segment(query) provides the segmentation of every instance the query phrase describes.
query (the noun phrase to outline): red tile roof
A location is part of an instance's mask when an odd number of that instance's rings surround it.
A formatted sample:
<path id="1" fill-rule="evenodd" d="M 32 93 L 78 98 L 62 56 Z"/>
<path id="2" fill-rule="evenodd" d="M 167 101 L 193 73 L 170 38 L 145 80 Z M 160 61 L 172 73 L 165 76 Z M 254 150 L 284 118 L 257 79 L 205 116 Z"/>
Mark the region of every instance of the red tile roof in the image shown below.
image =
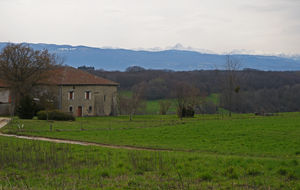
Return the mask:
<path id="1" fill-rule="evenodd" d="M 97 76 L 81 70 L 70 67 L 57 67 L 59 68 L 53 70 L 49 72 L 49 75 L 46 81 L 43 81 L 40 83 L 45 84 L 66 85 L 101 85 L 114 86 L 118 86 L 119 84 L 114 82 Z M 5 82 L 0 80 L 0 87 L 6 87 L 8 86 L 4 83 Z"/>
<path id="2" fill-rule="evenodd" d="M 59 85 L 109 85 L 118 86 L 119 84 L 109 80 L 97 76 L 81 70 L 70 67 L 60 67 L 50 72 L 54 75 L 50 75 L 48 79 L 49 82 L 52 83 Z"/>

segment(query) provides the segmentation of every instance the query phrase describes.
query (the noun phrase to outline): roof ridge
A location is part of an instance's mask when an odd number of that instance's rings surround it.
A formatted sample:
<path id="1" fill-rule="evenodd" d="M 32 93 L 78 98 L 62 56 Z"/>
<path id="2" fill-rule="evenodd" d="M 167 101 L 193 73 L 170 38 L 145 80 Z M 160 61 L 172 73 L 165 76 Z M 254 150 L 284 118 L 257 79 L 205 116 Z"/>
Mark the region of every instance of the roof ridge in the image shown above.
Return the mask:
<path id="1" fill-rule="evenodd" d="M 83 70 L 74 68 L 73 67 L 69 67 L 79 71 L 83 72 L 89 75 L 94 77 L 95 78 L 96 78 L 110 82 L 114 83 L 118 84 L 117 83 L 111 80 L 101 77 L 96 75 Z"/>
<path id="2" fill-rule="evenodd" d="M 87 84 L 94 85 L 114 85 L 118 86 L 119 84 L 115 82 L 96 75 L 83 70 L 77 69 L 73 67 L 67 66 L 65 66 L 61 69 L 64 71 L 61 71 L 63 75 L 62 80 L 56 82 L 62 85 L 68 85 L 72 84 L 74 85 L 78 84 L 83 85 L 89 85 Z"/>
<path id="3" fill-rule="evenodd" d="M 100 85 L 119 86 L 119 84 L 113 81 L 82 70 L 74 68 L 74 67 L 67 66 L 63 66 L 61 67 L 57 67 L 57 68 L 50 71 L 49 72 L 50 77 L 39 82 L 42 84 L 65 85 Z M 0 80 L 0 87 L 7 87 L 7 85 L 4 81 Z"/>

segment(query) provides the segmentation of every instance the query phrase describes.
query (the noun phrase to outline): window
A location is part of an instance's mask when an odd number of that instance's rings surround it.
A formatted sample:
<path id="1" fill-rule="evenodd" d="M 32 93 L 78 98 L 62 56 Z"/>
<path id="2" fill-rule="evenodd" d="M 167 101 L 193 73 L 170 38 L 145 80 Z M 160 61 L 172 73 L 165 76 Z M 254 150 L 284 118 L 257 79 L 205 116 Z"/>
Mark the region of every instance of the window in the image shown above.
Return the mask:
<path id="1" fill-rule="evenodd" d="M 91 92 L 90 91 L 86 91 L 85 94 L 85 98 L 86 100 L 90 100 L 91 98 Z"/>
<path id="2" fill-rule="evenodd" d="M 88 111 L 88 113 L 91 113 L 92 111 L 92 106 L 89 106 Z"/>
<path id="3" fill-rule="evenodd" d="M 73 107 L 71 106 L 69 106 L 69 112 L 73 112 Z"/>
<path id="4" fill-rule="evenodd" d="M 69 101 L 70 100 L 74 100 L 74 91 L 69 91 L 68 96 Z"/>

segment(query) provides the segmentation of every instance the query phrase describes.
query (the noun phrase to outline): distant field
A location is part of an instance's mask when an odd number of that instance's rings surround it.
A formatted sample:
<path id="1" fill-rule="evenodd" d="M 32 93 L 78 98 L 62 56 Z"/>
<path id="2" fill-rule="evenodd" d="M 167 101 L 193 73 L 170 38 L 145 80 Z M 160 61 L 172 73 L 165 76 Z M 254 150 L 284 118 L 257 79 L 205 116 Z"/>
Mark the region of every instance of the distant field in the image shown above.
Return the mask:
<path id="1" fill-rule="evenodd" d="M 127 97 L 131 97 L 132 95 L 132 91 L 128 90 L 121 90 L 123 91 L 119 91 L 120 95 Z"/>
<path id="2" fill-rule="evenodd" d="M 155 114 L 159 114 L 160 107 L 159 102 L 162 101 L 168 101 L 172 104 L 171 105 L 167 113 L 168 114 L 176 114 L 176 100 L 174 99 L 167 99 L 163 100 L 150 100 L 146 101 L 146 114 L 155 115 Z"/>
<path id="3" fill-rule="evenodd" d="M 152 115 L 159 114 L 160 107 L 159 102 L 162 101 L 167 101 L 171 102 L 171 105 L 167 113 L 168 114 L 176 114 L 176 106 L 177 104 L 176 99 L 164 99 L 162 100 L 147 100 L 146 103 L 146 114 L 148 115 Z M 211 101 L 217 105 L 219 104 L 219 95 L 217 94 L 212 94 L 208 96 L 207 95 L 206 100 Z"/>
<path id="4" fill-rule="evenodd" d="M 270 188 L 281 189 L 300 189 L 300 113 L 282 113 L 277 116 L 267 117 L 256 116 L 249 114 L 234 114 L 232 118 L 215 115 L 198 115 L 194 118 L 180 120 L 174 115 L 162 116 L 158 115 L 146 116 L 135 116 L 131 122 L 127 116 L 111 117 L 79 118 L 74 122 L 52 122 L 53 128 L 51 132 L 47 121 L 29 120 L 16 120 L 13 124 L 2 129 L 3 132 L 23 135 L 40 136 L 100 143 L 173 150 L 169 152 L 155 152 L 124 150 L 112 150 L 104 148 L 86 147 L 75 145 L 55 145 L 51 143 L 36 142 L 0 137 L 1 159 L 7 159 L 6 165 L 1 165 L 0 176 L 2 186 L 9 187 L 9 183 L 4 179 L 9 178 L 11 184 L 23 185 L 18 179 L 23 179 L 23 184 L 27 184 L 44 187 L 43 184 L 48 184 L 55 188 L 60 184 L 64 184 L 69 187 L 73 184 L 83 188 L 88 186 L 85 180 L 90 179 L 94 187 L 103 187 L 137 189 L 197 189 L 202 188 L 257 189 L 266 189 Z M 45 174 L 46 168 L 54 165 L 52 170 Z M 24 129 L 18 129 L 17 123 L 24 124 Z M 14 164 L 10 159 L 23 164 Z M 55 180 L 50 183 L 52 176 Z M 115 179 L 119 183 L 112 183 Z"/>
<path id="5" fill-rule="evenodd" d="M 217 105 L 219 104 L 219 101 L 220 97 L 219 96 L 221 95 L 214 93 L 212 95 L 211 93 L 208 97 L 207 95 L 207 99 L 211 101 Z"/>
<path id="6" fill-rule="evenodd" d="M 175 114 L 176 112 L 176 99 L 164 99 L 162 100 L 147 100 L 146 103 L 146 107 L 145 114 L 150 115 L 160 114 L 159 113 L 160 107 L 159 102 L 162 101 L 167 101 L 171 102 L 171 105 L 167 113 L 168 114 Z M 206 97 L 207 100 L 211 101 L 217 105 L 219 104 L 219 95 L 213 93 Z M 132 96 L 132 92 L 131 91 L 127 91 L 123 90 L 124 91 L 120 91 L 120 94 L 127 97 L 131 97 Z"/>

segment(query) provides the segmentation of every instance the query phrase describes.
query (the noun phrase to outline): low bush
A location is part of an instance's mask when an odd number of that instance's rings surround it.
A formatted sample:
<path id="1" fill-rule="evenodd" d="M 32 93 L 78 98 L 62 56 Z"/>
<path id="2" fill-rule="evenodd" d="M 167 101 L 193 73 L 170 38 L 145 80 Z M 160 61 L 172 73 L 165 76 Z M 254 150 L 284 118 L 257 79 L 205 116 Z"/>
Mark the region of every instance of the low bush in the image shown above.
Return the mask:
<path id="1" fill-rule="evenodd" d="M 194 117 L 195 113 L 195 111 L 193 107 L 191 106 L 186 106 L 188 107 L 178 108 L 177 109 L 177 113 L 178 117 L 182 118 L 183 117 Z"/>
<path id="2" fill-rule="evenodd" d="M 62 112 L 58 110 L 54 110 L 48 111 L 42 110 L 44 111 L 39 111 L 37 114 L 38 119 L 41 120 L 47 120 L 47 114 L 48 116 L 48 120 L 66 121 L 71 121 L 69 120 L 74 121 L 75 119 L 76 118 L 72 115 L 71 114 Z"/>
<path id="3" fill-rule="evenodd" d="M 35 108 L 35 104 L 33 100 L 30 96 L 25 96 L 21 98 L 19 106 L 18 105 L 16 112 L 17 110 L 17 115 L 18 115 L 20 119 L 32 119 L 34 116 Z"/>

